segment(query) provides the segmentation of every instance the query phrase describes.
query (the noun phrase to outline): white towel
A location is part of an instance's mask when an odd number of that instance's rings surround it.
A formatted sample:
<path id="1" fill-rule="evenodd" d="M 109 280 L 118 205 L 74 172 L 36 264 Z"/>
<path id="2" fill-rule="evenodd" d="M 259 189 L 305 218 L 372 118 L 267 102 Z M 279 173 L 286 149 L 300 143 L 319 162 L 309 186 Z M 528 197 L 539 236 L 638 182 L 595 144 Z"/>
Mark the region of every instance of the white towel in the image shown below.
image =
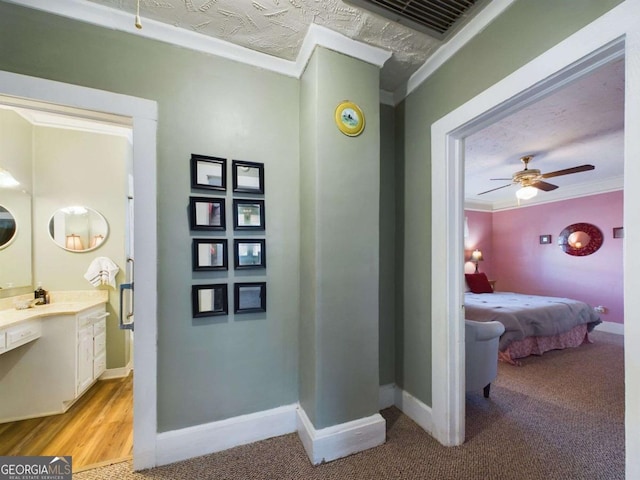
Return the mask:
<path id="1" fill-rule="evenodd" d="M 95 287 L 102 285 L 108 285 L 114 288 L 116 288 L 115 278 L 119 270 L 119 268 L 112 260 L 107 257 L 98 257 L 93 260 L 84 276 L 85 279 Z"/>

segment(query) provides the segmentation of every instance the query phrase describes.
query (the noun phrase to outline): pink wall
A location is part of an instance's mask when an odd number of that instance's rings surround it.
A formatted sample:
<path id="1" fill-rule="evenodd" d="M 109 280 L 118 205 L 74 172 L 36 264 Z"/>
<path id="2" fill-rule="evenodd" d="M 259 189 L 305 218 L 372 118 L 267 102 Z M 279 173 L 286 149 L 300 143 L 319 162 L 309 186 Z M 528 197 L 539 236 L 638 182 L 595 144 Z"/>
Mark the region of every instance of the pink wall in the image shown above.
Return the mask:
<path id="1" fill-rule="evenodd" d="M 489 212 L 465 211 L 465 215 L 467 220 L 469 235 L 464 241 L 465 245 L 465 273 L 473 273 L 475 270 L 475 264 L 467 261 L 471 256 L 471 252 L 477 248 L 482 252 L 484 260 L 479 263 L 479 271 L 486 273 L 489 279 L 493 279 L 492 259 L 494 258 L 492 244 L 492 217 L 493 213 Z"/>
<path id="2" fill-rule="evenodd" d="M 502 211 L 491 214 L 492 225 L 491 236 L 490 278 L 497 280 L 496 290 L 508 291 L 573 298 L 583 301 L 593 306 L 601 305 L 607 307 L 607 312 L 600 315 L 603 321 L 623 323 L 623 276 L 622 239 L 613 239 L 612 228 L 622 226 L 623 206 L 623 191 L 613 192 L 551 203 Z M 592 255 L 579 257 L 565 254 L 557 244 L 559 233 L 569 225 L 582 222 L 591 223 L 602 231 L 604 239 L 602 247 Z M 539 235 L 552 234 L 552 244 L 539 244 Z M 467 219 L 486 220 L 475 212 L 467 212 Z M 484 222 L 481 231 L 485 232 L 486 226 Z M 487 236 L 483 233 L 483 242 Z"/>

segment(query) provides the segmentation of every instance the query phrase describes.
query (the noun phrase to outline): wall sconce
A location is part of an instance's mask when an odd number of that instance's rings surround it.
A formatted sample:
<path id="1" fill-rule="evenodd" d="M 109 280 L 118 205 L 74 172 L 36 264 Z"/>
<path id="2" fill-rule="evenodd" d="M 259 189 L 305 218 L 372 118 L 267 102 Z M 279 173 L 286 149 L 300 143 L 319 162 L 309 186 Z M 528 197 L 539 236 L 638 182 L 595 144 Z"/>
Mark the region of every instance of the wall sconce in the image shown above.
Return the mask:
<path id="1" fill-rule="evenodd" d="M 472 252 L 470 261 L 474 263 L 475 263 L 475 272 L 473 273 L 479 273 L 478 266 L 479 261 L 483 261 L 483 257 L 482 252 L 478 249 L 476 249 Z"/>
<path id="2" fill-rule="evenodd" d="M 79 235 L 75 234 L 71 234 L 66 236 L 66 241 L 65 245 L 68 250 L 84 250 L 84 248 L 81 240 Z"/>
<path id="3" fill-rule="evenodd" d="M 0 188 L 11 188 L 20 185 L 20 184 L 13 176 L 10 172 L 0 167 Z"/>

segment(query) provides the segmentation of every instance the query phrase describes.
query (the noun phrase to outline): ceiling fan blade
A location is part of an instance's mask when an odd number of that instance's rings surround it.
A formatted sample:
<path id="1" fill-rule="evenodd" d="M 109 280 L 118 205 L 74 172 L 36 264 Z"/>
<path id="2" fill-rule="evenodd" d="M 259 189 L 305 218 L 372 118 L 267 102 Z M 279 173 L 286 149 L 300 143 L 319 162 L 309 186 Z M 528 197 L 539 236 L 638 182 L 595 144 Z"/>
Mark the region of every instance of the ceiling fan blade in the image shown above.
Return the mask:
<path id="1" fill-rule="evenodd" d="M 558 176 L 576 173 L 592 170 L 596 168 L 592 165 L 587 165 L 583 165 L 556 171 L 547 173 L 541 175 L 542 178 L 550 178 Z"/>
<path id="2" fill-rule="evenodd" d="M 557 189 L 558 187 L 557 185 L 551 184 L 547 182 L 542 181 L 538 181 L 533 183 L 530 185 L 543 191 L 551 191 Z"/>
<path id="3" fill-rule="evenodd" d="M 509 181 L 513 179 L 511 178 L 491 178 L 488 180 L 494 180 Z"/>
<path id="4" fill-rule="evenodd" d="M 509 183 L 511 184 L 503 185 L 503 186 L 492 189 L 482 192 L 476 195 L 481 195 L 498 190 L 504 188 L 511 186 L 513 184 Z"/>

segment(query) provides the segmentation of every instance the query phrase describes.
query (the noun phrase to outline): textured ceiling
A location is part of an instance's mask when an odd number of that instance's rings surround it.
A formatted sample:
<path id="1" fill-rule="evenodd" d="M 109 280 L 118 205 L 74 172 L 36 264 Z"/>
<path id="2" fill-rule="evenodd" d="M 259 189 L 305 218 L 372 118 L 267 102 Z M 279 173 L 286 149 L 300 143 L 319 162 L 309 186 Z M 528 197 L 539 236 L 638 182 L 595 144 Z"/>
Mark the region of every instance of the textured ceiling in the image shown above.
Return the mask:
<path id="1" fill-rule="evenodd" d="M 489 180 L 493 178 L 510 178 L 513 173 L 523 169 L 520 157 L 531 154 L 535 155 L 529 166 L 544 173 L 585 164 L 593 164 L 596 168 L 592 171 L 557 177 L 547 180 L 561 188 L 551 192 L 539 192 L 536 200 L 552 198 L 577 185 L 598 184 L 623 177 L 624 137 L 624 59 L 604 66 L 531 105 L 516 112 L 467 138 L 465 142 L 465 196 L 467 200 L 498 202 L 515 199 L 516 185 L 479 196 L 478 193 L 510 183 L 509 181 Z"/>
<path id="2" fill-rule="evenodd" d="M 329 28 L 355 40 L 391 51 L 392 55 L 381 71 L 381 89 L 392 92 L 405 84 L 408 79 L 443 42 L 434 38 L 339 0 L 140 0 L 140 13 L 144 29 L 144 19 L 148 18 L 230 42 L 257 51 L 288 60 L 295 60 L 308 28 L 311 23 Z M 90 0 L 94 3 L 136 14 L 136 0 Z"/>

